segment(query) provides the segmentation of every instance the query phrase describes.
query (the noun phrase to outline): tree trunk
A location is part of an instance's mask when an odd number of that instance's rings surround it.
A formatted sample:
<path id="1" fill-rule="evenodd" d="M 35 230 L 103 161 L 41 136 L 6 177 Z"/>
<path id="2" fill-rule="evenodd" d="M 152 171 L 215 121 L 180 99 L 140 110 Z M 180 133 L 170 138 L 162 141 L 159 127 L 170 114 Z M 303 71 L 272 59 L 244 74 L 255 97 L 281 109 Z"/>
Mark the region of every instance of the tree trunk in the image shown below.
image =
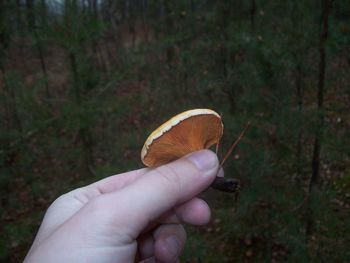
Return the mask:
<path id="1" fill-rule="evenodd" d="M 34 0 L 26 0 L 27 16 L 27 21 L 29 29 L 32 32 L 35 44 L 35 46 L 37 50 L 40 61 L 41 70 L 42 70 L 44 77 L 44 78 L 46 97 L 48 101 L 49 106 L 51 106 L 50 100 L 51 96 L 49 88 L 47 69 L 44 53 L 42 45 L 39 34 L 37 30 L 36 23 L 36 18 L 34 6 Z M 45 6 L 45 1 L 42 1 L 41 4 Z M 45 8 L 41 7 L 43 8 L 41 9 L 47 9 Z"/>
<path id="2" fill-rule="evenodd" d="M 90 174 L 94 174 L 94 168 L 93 155 L 92 144 L 91 133 L 89 129 L 83 127 L 79 127 L 78 134 L 79 141 L 82 145 L 83 148 L 84 158 L 85 167 Z M 79 79 L 78 65 L 77 63 L 76 54 L 73 52 L 68 52 L 68 55 L 70 63 L 72 74 L 74 94 L 75 103 L 76 103 L 81 107 L 83 107 L 82 102 L 82 93 L 80 88 Z"/>
<path id="3" fill-rule="evenodd" d="M 250 17 L 252 32 L 255 32 L 255 22 L 256 6 L 256 0 L 251 0 L 250 16 Z"/>
<path id="4" fill-rule="evenodd" d="M 10 85 L 8 81 L 7 76 L 6 68 L 4 64 L 7 49 L 11 44 L 11 36 L 12 30 L 6 30 L 7 17 L 11 14 L 6 13 L 6 4 L 4 0 L 0 0 L 0 28 L 4 30 L 0 30 L 0 68 L 1 80 L 3 84 L 3 89 L 5 100 L 4 106 L 5 112 L 5 118 L 4 122 L 6 128 L 11 129 L 16 129 L 21 135 L 22 129 L 22 123 L 19 116 L 17 102 L 16 93 L 13 85 Z"/>
<path id="5" fill-rule="evenodd" d="M 230 85 L 229 80 L 229 73 L 228 68 L 230 62 L 228 58 L 230 57 L 229 52 L 227 45 L 229 43 L 229 39 L 228 28 L 229 24 L 232 14 L 229 1 L 223 1 L 219 4 L 218 15 L 219 22 L 218 22 L 221 32 L 220 51 L 219 55 L 220 59 L 218 60 L 219 64 L 222 69 L 223 83 L 223 89 L 226 94 L 229 101 L 230 107 L 230 113 L 234 114 L 236 107 L 236 95 L 235 88 Z M 232 65 L 235 63 L 231 61 Z"/>
<path id="6" fill-rule="evenodd" d="M 78 73 L 76 57 L 76 54 L 72 52 L 69 52 L 68 55 L 69 57 L 70 65 L 73 75 L 73 82 L 74 96 L 77 103 L 80 104 L 81 100 L 81 94 L 79 84 Z"/>
<path id="7" fill-rule="evenodd" d="M 320 22 L 320 29 L 319 52 L 319 59 L 320 57 L 319 66 L 318 83 L 317 88 L 318 92 L 317 99 L 317 109 L 318 117 L 313 150 L 312 167 L 312 175 L 310 181 L 309 188 L 309 192 L 311 192 L 313 187 L 317 185 L 319 180 L 320 174 L 319 170 L 320 164 L 321 143 L 320 141 L 323 133 L 324 123 L 324 94 L 325 84 L 326 62 L 326 55 L 325 44 L 327 40 L 328 36 L 328 26 L 330 10 L 331 10 L 332 0 L 323 0 L 323 8 L 321 17 Z"/>
<path id="8" fill-rule="evenodd" d="M 302 166 L 303 144 L 302 146 L 303 136 L 303 94 L 303 90 L 304 72 L 302 67 L 307 50 L 308 49 L 299 47 L 304 47 L 304 43 L 300 42 L 296 47 L 292 54 L 295 65 L 294 76 L 295 76 L 296 100 L 298 124 L 297 129 L 296 154 L 295 158 L 296 176 L 296 181 L 301 183 Z M 293 5 L 291 17 L 293 27 L 298 33 L 303 31 L 303 25 L 302 21 L 301 10 L 302 6 L 296 1 Z"/>
<path id="9" fill-rule="evenodd" d="M 170 7 L 170 2 L 166 0 L 163 0 L 163 4 L 165 13 L 165 19 L 166 31 L 167 33 L 172 32 L 173 32 L 174 28 L 174 22 L 171 16 L 172 12 L 171 5 Z M 171 66 L 175 56 L 175 50 L 173 45 L 169 45 L 166 49 L 166 56 L 168 65 Z"/>
<path id="10" fill-rule="evenodd" d="M 313 201 L 312 194 L 318 186 L 320 177 L 320 155 L 322 146 L 321 141 L 324 125 L 324 93 L 325 85 L 326 63 L 326 55 L 325 44 L 327 40 L 328 36 L 328 28 L 329 16 L 332 5 L 332 0 L 323 0 L 322 9 L 322 14 L 320 19 L 319 40 L 319 68 L 317 90 L 318 90 L 317 101 L 317 110 L 318 116 L 313 148 L 312 167 L 312 173 L 309 184 L 308 189 L 308 194 L 309 198 L 306 211 L 306 215 L 307 217 L 305 231 L 306 237 L 306 241 L 310 240 L 314 227 L 314 222 L 312 204 Z"/>
<path id="11" fill-rule="evenodd" d="M 298 129 L 296 151 L 296 156 L 297 180 L 301 180 L 302 168 L 302 164 L 301 166 L 302 158 L 302 154 L 303 150 L 302 146 L 303 132 L 303 123 L 302 119 L 303 111 L 303 73 L 301 63 L 300 61 L 297 61 L 296 70 L 296 89 L 297 105 L 299 122 Z"/>

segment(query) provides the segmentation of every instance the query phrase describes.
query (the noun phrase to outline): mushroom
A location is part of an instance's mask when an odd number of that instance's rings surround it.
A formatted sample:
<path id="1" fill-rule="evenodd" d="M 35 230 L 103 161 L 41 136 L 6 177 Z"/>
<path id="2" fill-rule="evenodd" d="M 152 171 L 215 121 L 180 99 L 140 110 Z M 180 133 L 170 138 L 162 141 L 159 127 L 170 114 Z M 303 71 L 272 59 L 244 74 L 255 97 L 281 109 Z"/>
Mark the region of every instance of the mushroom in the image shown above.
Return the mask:
<path id="1" fill-rule="evenodd" d="M 144 164 L 149 167 L 156 167 L 170 162 L 180 158 L 192 152 L 203 149 L 207 149 L 216 144 L 216 151 L 217 153 L 219 143 L 223 133 L 223 124 L 220 115 L 214 111 L 209 109 L 194 109 L 186 111 L 175 116 L 163 124 L 149 135 L 141 151 L 141 159 Z M 227 192 L 237 192 L 239 188 L 239 181 L 233 178 L 216 177 L 211 186 L 216 189 Z M 239 138 L 233 145 L 221 164 L 221 166 L 238 142 Z"/>

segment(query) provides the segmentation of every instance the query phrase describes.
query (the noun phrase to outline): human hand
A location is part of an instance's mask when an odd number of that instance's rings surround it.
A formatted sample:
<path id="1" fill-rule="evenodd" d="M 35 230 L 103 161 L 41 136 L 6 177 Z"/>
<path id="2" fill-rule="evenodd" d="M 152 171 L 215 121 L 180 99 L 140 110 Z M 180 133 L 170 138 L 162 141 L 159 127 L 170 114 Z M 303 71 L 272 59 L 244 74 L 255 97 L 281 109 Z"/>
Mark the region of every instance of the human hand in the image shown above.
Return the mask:
<path id="1" fill-rule="evenodd" d="M 73 263 L 84 263 L 97 262 L 101 263 L 162 262 L 178 262 L 181 251 L 185 244 L 186 234 L 181 223 L 196 225 L 206 224 L 210 218 L 210 210 L 207 204 L 196 196 L 210 185 L 217 173 L 219 168 L 217 156 L 209 150 L 203 150 L 191 154 L 183 158 L 163 166 L 153 169 L 145 168 L 109 177 L 85 187 L 79 188 L 61 196 L 49 207 L 33 244 L 23 263 L 58 262 Z"/>

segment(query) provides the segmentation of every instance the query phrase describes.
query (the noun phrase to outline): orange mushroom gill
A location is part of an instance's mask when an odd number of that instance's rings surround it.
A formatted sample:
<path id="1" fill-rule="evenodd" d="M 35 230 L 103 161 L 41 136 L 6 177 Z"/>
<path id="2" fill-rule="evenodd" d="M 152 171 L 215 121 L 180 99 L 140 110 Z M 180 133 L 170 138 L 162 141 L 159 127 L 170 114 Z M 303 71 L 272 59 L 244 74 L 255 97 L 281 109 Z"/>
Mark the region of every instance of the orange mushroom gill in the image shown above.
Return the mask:
<path id="1" fill-rule="evenodd" d="M 194 109 L 179 114 L 167 121 L 153 132 L 150 135 L 147 139 L 141 151 L 141 159 L 144 164 L 149 167 L 156 167 L 170 162 L 180 158 L 192 152 L 209 148 L 213 145 L 218 146 L 223 133 L 223 124 L 220 115 L 214 111 L 209 109 Z M 213 188 L 227 192 L 238 192 L 239 183 L 238 180 L 232 178 L 228 179 L 217 176 L 212 185 Z M 232 151 L 234 147 L 231 148 L 226 156 Z M 237 141 L 233 144 L 236 145 Z"/>
<path id="2" fill-rule="evenodd" d="M 218 144 L 221 138 L 223 131 L 223 125 L 220 116 L 214 111 L 206 109 L 198 109 L 184 112 L 174 117 L 162 125 L 151 134 L 146 141 L 142 150 L 141 159 L 146 166 L 153 167 L 165 164 L 182 157 L 192 152 L 208 148 L 215 144 Z"/>

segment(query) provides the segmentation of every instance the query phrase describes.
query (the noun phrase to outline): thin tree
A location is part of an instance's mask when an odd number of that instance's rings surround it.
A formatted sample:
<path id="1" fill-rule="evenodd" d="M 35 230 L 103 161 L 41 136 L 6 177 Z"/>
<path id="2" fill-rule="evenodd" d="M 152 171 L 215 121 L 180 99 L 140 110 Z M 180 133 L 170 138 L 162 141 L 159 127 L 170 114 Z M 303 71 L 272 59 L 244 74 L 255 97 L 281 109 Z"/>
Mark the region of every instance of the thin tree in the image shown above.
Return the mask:
<path id="1" fill-rule="evenodd" d="M 324 124 L 324 92 L 325 86 L 326 64 L 326 50 L 325 45 L 328 38 L 328 32 L 329 16 L 332 5 L 333 0 L 323 0 L 323 8 L 321 17 L 320 21 L 319 38 L 319 49 L 318 47 L 320 61 L 319 62 L 318 80 L 317 89 L 318 93 L 317 98 L 317 111 L 318 115 L 317 124 L 317 128 L 315 134 L 312 163 L 312 175 L 310 181 L 309 188 L 309 192 L 311 192 L 313 187 L 317 185 L 319 180 L 320 174 L 320 162 L 321 144 L 321 140 L 323 132 Z"/>
<path id="2" fill-rule="evenodd" d="M 299 120 L 297 130 L 296 155 L 295 161 L 296 161 L 295 168 L 296 166 L 296 179 L 299 180 L 301 179 L 302 167 L 303 143 L 303 113 L 304 81 L 305 73 L 303 67 L 305 57 L 308 51 L 305 45 L 305 41 L 299 41 L 295 45 L 296 49 L 292 51 L 292 55 L 294 62 L 294 68 L 293 72 L 295 80 L 295 90 L 297 113 L 297 117 Z M 305 30 L 302 21 L 301 9 L 302 7 L 299 2 L 294 2 L 293 6 L 291 18 L 293 27 L 295 31 L 294 38 L 300 39 L 300 34 Z"/>
<path id="3" fill-rule="evenodd" d="M 228 29 L 230 20 L 232 17 L 232 15 L 229 1 L 223 1 L 218 4 L 217 17 L 218 15 L 218 23 L 220 30 L 220 34 L 221 40 L 220 45 L 219 64 L 221 65 L 222 69 L 223 83 L 224 81 L 223 90 L 227 95 L 229 100 L 231 113 L 235 113 L 236 103 L 236 99 L 234 91 L 229 82 L 229 70 L 228 72 L 229 64 L 229 51 L 227 45 L 229 42 L 229 36 Z"/>
<path id="4" fill-rule="evenodd" d="M 328 38 L 328 31 L 329 17 L 332 6 L 333 0 L 322 0 L 322 13 L 320 18 L 319 27 L 319 45 L 318 49 L 319 55 L 318 78 L 317 89 L 317 124 L 313 146 L 312 167 L 312 174 L 309 182 L 308 191 L 308 196 L 311 197 L 313 190 L 318 187 L 320 176 L 320 155 L 322 146 L 321 141 L 322 136 L 324 127 L 324 92 L 325 88 L 326 66 L 326 50 L 325 45 Z M 307 242 L 313 231 L 314 221 L 311 202 L 313 198 L 309 198 L 307 209 L 307 220 L 305 230 L 306 238 Z"/>
<path id="5" fill-rule="evenodd" d="M 11 43 L 11 37 L 12 29 L 8 26 L 10 14 L 5 11 L 9 10 L 8 5 L 5 0 L 0 0 L 0 66 L 1 80 L 3 84 L 3 88 L 5 103 L 4 102 L 5 114 L 5 128 L 10 129 L 16 129 L 21 135 L 22 129 L 22 123 L 19 116 L 16 93 L 13 85 L 10 85 L 8 79 L 7 74 L 7 70 L 5 65 L 6 51 L 10 47 Z"/>
<path id="6" fill-rule="evenodd" d="M 255 32 L 255 24 L 256 8 L 256 0 L 251 0 L 250 15 L 250 19 L 252 32 Z"/>
<path id="7" fill-rule="evenodd" d="M 36 48 L 39 56 L 41 68 L 44 76 L 44 80 L 45 86 L 46 96 L 48 100 L 48 105 L 51 106 L 50 101 L 51 96 L 49 88 L 48 75 L 43 46 L 38 32 L 36 23 L 37 23 L 36 19 L 35 4 L 34 0 L 26 0 L 27 16 L 27 21 L 29 28 L 29 29 L 33 34 L 35 45 Z M 42 0 L 40 4 L 42 9 L 46 9 L 46 2 Z"/>
<path id="8" fill-rule="evenodd" d="M 169 1 L 163 0 L 162 3 L 165 13 L 165 24 L 166 28 L 165 28 L 167 33 L 175 31 L 174 30 L 174 26 L 175 28 L 174 22 L 172 18 L 172 9 L 171 2 Z M 173 46 L 174 45 L 169 45 L 166 49 L 166 53 L 167 63 L 170 67 L 175 57 L 175 50 Z"/>
<path id="9" fill-rule="evenodd" d="M 70 28 L 65 30 L 65 37 L 63 37 L 62 42 L 64 48 L 67 54 L 72 77 L 72 85 L 74 102 L 79 108 L 84 106 L 84 101 L 86 93 L 84 93 L 84 82 L 81 76 L 79 65 L 79 50 L 86 48 L 87 37 L 86 39 L 84 34 L 80 34 L 84 29 L 82 22 L 78 20 L 82 17 L 77 0 L 72 1 L 66 0 L 63 7 L 65 8 L 63 26 L 65 28 Z M 85 166 L 90 173 L 94 175 L 94 165 L 91 132 L 89 128 L 81 124 L 78 128 L 78 138 L 82 145 L 83 149 Z M 76 27 L 69 27 L 73 23 L 81 23 Z"/>
<path id="10" fill-rule="evenodd" d="M 296 63 L 295 67 L 296 89 L 297 105 L 298 115 L 299 119 L 302 120 L 303 108 L 303 85 L 304 73 L 302 69 L 301 61 L 299 59 Z M 303 134 L 303 122 L 301 121 L 300 120 L 297 133 L 296 156 L 297 178 L 299 179 L 301 178 L 302 168 L 301 161 L 302 163 L 303 146 L 302 148 Z"/>

